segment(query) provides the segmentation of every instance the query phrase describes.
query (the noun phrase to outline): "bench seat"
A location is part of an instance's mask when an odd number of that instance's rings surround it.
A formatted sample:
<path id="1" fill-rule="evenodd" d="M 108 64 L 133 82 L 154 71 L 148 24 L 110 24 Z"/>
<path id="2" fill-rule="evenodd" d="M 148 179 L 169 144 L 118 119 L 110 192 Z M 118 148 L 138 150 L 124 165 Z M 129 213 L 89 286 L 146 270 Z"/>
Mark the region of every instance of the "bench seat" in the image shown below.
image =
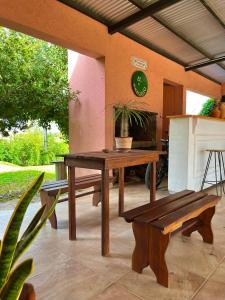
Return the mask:
<path id="1" fill-rule="evenodd" d="M 155 274 L 158 282 L 168 288 L 168 271 L 165 259 L 165 254 L 171 235 L 181 230 L 184 236 L 190 236 L 192 232 L 197 230 L 202 237 L 204 242 L 209 243 L 213 243 L 213 233 L 211 227 L 211 220 L 215 212 L 215 207 L 221 197 L 209 195 L 203 192 L 197 192 L 186 190 L 163 198 L 153 203 L 144 205 L 123 213 L 122 215 L 127 222 L 132 222 L 133 231 L 136 243 L 132 258 L 132 269 L 140 274 L 143 269 L 149 265 Z"/>
<path id="2" fill-rule="evenodd" d="M 75 187 L 76 191 L 79 191 L 76 195 L 76 199 L 90 194 L 93 194 L 93 205 L 98 207 L 98 204 L 101 200 L 101 174 L 91 174 L 93 175 L 82 176 L 76 178 Z M 48 210 L 50 208 L 55 198 L 58 193 L 63 194 L 68 193 L 69 189 L 68 182 L 67 180 L 59 180 L 55 181 L 49 182 L 43 184 L 40 190 L 40 196 L 42 205 L 46 205 Z M 57 219 L 55 211 L 49 219 L 52 228 L 57 229 Z M 85 189 L 93 187 L 93 191 L 84 192 L 80 193 L 81 190 Z M 68 197 L 58 200 L 59 204 L 61 202 L 68 201 Z M 109 179 L 112 181 L 112 178 Z"/>

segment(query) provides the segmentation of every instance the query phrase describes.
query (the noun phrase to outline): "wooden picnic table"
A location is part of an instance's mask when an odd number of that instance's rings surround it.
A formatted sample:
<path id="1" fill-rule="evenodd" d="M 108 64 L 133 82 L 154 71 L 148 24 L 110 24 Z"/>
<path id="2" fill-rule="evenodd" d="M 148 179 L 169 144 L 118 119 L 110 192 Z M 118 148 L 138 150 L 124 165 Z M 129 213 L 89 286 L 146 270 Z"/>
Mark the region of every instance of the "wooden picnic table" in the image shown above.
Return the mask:
<path id="1" fill-rule="evenodd" d="M 102 151 L 72 154 L 68 154 L 64 156 L 65 165 L 68 166 L 69 196 L 69 240 L 76 240 L 76 208 L 75 203 L 76 199 L 75 190 L 75 167 L 82 168 L 101 170 L 102 182 L 102 226 L 101 224 L 102 232 L 102 256 L 108 256 L 110 248 L 109 231 L 109 171 L 113 169 L 119 169 L 119 215 L 121 215 L 124 210 L 124 168 L 126 167 L 144 164 L 151 162 L 152 166 L 150 173 L 150 202 L 155 201 L 156 189 L 156 163 L 159 159 L 159 155 L 164 152 L 161 151 L 135 150 L 131 150 L 127 152 L 110 151 L 106 152 Z"/>

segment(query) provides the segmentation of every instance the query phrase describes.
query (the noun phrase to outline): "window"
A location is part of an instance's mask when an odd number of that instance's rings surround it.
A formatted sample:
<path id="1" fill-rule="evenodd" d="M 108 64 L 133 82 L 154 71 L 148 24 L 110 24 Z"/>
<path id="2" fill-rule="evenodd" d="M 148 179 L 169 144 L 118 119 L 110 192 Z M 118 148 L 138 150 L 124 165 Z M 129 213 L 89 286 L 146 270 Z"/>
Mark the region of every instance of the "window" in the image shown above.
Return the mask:
<path id="1" fill-rule="evenodd" d="M 186 114 L 191 115 L 198 115 L 201 109 L 204 102 L 207 102 L 205 101 L 211 97 L 208 97 L 191 91 L 187 91 L 186 96 Z"/>

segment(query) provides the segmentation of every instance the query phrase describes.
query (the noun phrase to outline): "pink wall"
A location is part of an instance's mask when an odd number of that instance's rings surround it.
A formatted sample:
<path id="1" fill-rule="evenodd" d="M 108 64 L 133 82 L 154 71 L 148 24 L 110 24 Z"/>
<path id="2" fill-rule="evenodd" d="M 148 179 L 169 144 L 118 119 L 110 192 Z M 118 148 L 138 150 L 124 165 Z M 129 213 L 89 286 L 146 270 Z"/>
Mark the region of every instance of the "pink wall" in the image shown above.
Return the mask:
<path id="1" fill-rule="evenodd" d="M 164 79 L 183 85 L 184 95 L 184 105 L 185 103 L 185 95 L 187 89 L 206 95 L 214 97 L 219 99 L 221 95 L 221 85 L 215 83 L 191 71 L 186 73 L 183 67 L 167 59 L 120 34 L 109 35 L 105 26 L 90 18 L 68 7 L 57 1 L 47 0 L 16 0 L 0 0 L 0 24 L 50 41 L 86 55 L 98 58 L 105 57 L 105 102 L 106 106 L 105 129 L 105 143 L 106 147 L 112 147 L 113 135 L 113 127 L 112 110 L 108 109 L 109 105 L 121 101 L 126 101 L 135 98 L 130 85 L 131 76 L 135 69 L 130 62 L 130 57 L 135 56 L 144 59 L 148 62 L 149 67 L 146 72 L 149 82 L 149 90 L 145 97 L 141 98 L 140 101 L 146 101 L 150 106 L 149 110 L 158 112 L 158 140 L 160 136 L 162 124 L 163 86 Z M 81 112 L 84 107 L 80 109 L 80 115 L 77 116 L 76 109 L 71 106 L 70 116 L 71 150 L 76 150 L 77 124 L 74 120 L 78 117 L 81 124 L 85 124 L 86 114 Z M 84 111 L 87 109 L 89 101 L 95 101 L 91 99 L 91 93 L 86 84 L 80 87 L 84 98 L 88 92 L 87 100 Z M 102 137 L 95 132 L 93 139 L 93 145 L 102 145 L 103 141 Z M 85 127 L 87 131 L 91 130 L 91 127 Z M 100 87 L 104 83 L 99 81 Z M 89 146 L 88 141 L 83 144 Z M 88 60 L 83 62 L 88 64 Z"/>
<path id="2" fill-rule="evenodd" d="M 68 65 L 71 90 L 80 90 L 81 92 L 80 97 L 79 95 L 80 105 L 71 100 L 69 107 L 70 121 L 70 130 L 69 134 L 70 140 L 70 152 L 80 152 L 102 150 L 105 146 L 105 74 L 104 59 L 94 59 L 84 55 L 82 55 L 72 51 L 68 51 L 68 55 L 69 67 Z M 84 175 L 86 172 L 79 171 L 79 175 Z"/>

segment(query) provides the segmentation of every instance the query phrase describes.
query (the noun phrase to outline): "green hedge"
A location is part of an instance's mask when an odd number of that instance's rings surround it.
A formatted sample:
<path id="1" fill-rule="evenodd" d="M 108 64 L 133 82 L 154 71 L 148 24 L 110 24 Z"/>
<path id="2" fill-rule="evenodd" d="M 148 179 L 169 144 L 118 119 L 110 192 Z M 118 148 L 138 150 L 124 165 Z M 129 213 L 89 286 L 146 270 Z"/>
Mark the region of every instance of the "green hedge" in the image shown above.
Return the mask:
<path id="1" fill-rule="evenodd" d="M 48 164 L 55 159 L 55 154 L 68 153 L 68 145 L 63 139 L 60 134 L 48 134 L 48 150 L 46 151 L 44 150 L 43 141 L 43 132 L 40 130 L 30 131 L 23 133 L 16 134 L 8 140 L 4 138 L 0 139 L 0 161 L 4 161 L 23 166 L 37 165 L 41 165 Z"/>

